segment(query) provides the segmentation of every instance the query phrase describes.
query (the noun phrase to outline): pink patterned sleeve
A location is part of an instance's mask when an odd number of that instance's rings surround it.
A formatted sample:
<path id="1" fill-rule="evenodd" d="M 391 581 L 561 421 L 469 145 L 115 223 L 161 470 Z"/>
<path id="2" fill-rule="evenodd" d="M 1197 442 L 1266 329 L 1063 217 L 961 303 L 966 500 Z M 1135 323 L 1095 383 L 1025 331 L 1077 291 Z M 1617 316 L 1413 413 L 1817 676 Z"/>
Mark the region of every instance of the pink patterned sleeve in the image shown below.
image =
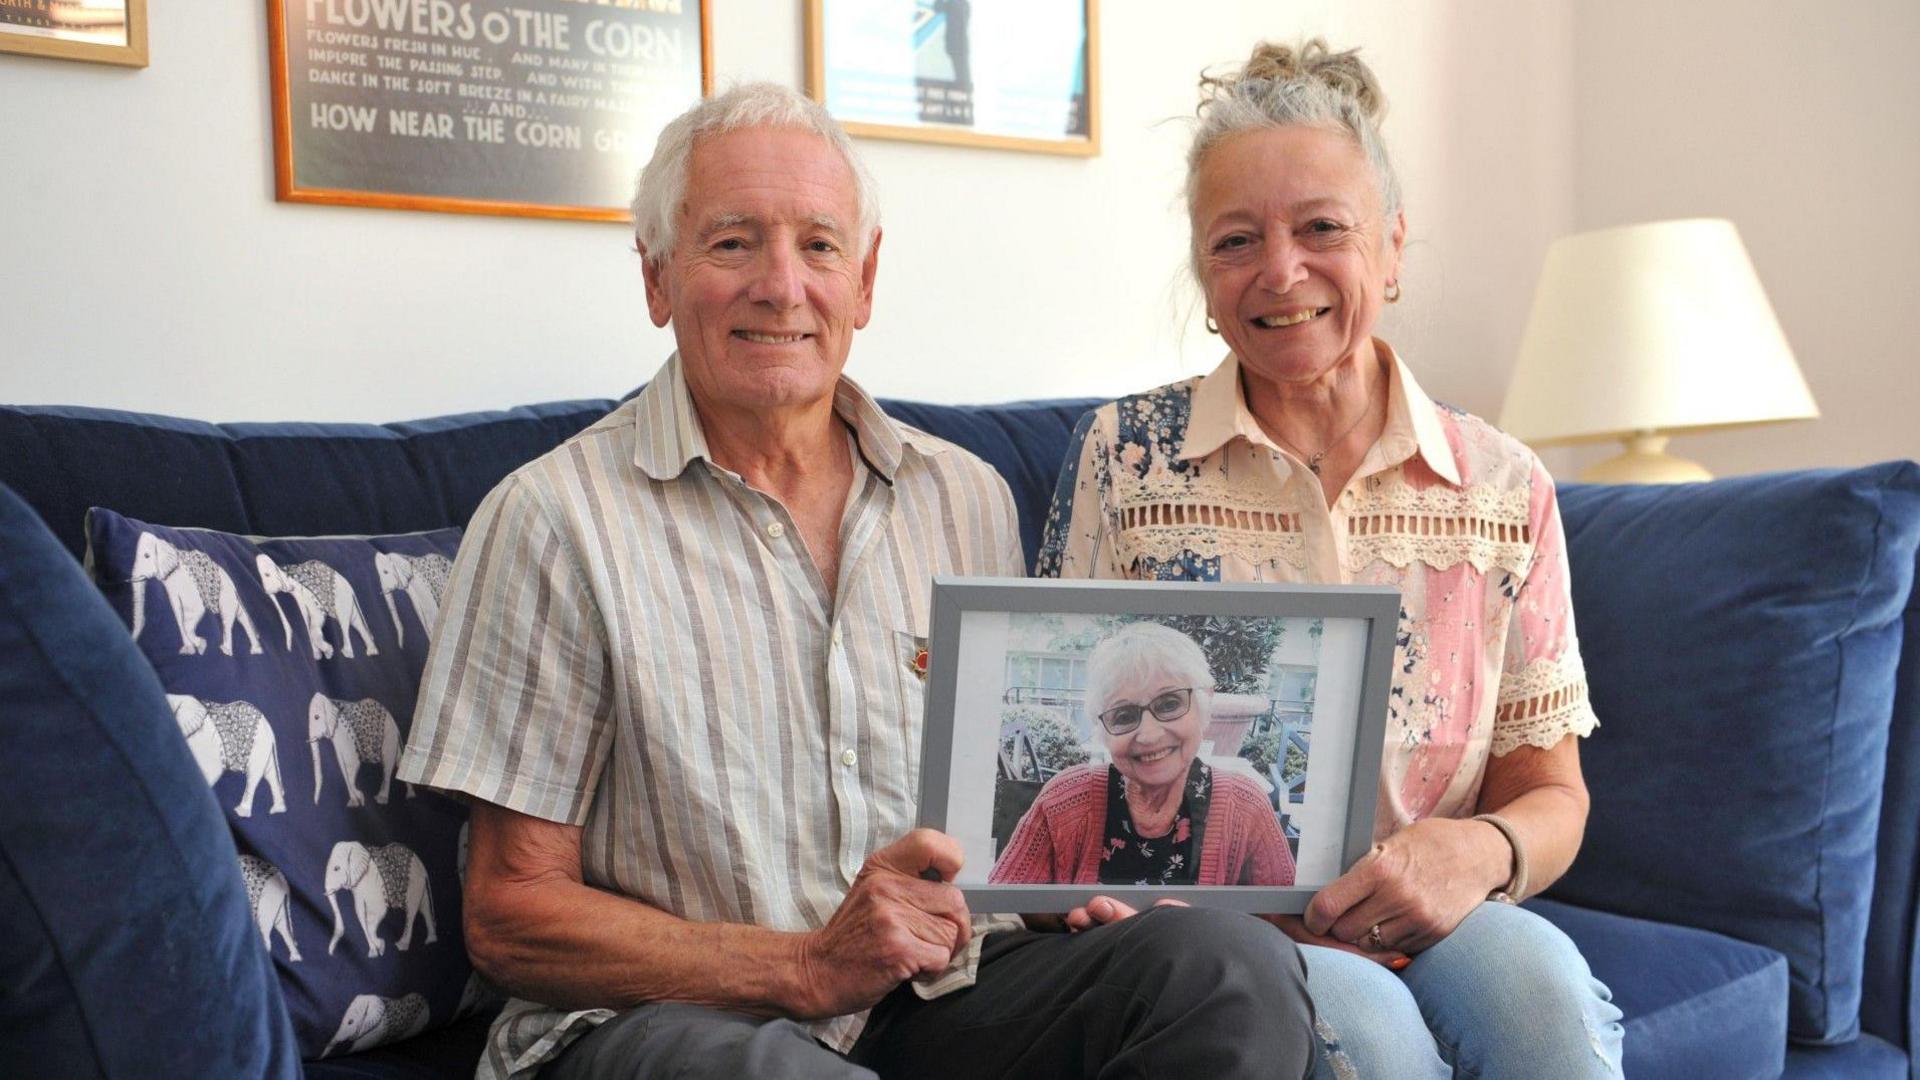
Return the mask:
<path id="1" fill-rule="evenodd" d="M 1524 745 L 1549 749 L 1567 735 L 1587 736 L 1599 723 L 1591 707 L 1574 622 L 1565 539 L 1552 479 L 1537 459 L 1533 463 L 1529 520 L 1535 546 L 1527 573 L 1514 592 L 1493 731 L 1492 753 L 1498 757 Z"/>

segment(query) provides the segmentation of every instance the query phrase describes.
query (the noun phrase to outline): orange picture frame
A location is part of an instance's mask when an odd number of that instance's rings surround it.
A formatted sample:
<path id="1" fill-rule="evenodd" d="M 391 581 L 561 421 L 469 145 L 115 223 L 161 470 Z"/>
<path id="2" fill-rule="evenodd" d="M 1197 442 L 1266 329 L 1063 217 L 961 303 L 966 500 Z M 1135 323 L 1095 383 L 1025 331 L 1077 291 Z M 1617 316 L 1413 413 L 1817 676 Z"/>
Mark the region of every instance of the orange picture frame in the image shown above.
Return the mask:
<path id="1" fill-rule="evenodd" d="M 850 134 L 868 137 L 1077 156 L 1096 156 L 1100 151 L 1100 0 L 1033 0 L 1035 11 L 1062 5 L 1080 9 L 1077 70 L 1049 71 L 1056 84 L 1064 77 L 1078 91 L 1060 103 L 1083 111 L 1082 131 L 1042 137 L 1026 129 L 973 124 L 971 95 L 994 92 L 958 69 L 981 42 L 981 26 L 967 26 L 964 14 L 970 6 L 963 0 L 920 0 L 913 4 L 913 24 L 902 29 L 916 65 L 948 68 L 926 77 L 896 71 L 876 78 L 870 70 L 856 75 L 867 86 L 893 84 L 897 95 L 917 90 L 920 105 L 913 123 L 889 122 L 835 94 L 835 86 L 850 61 L 837 57 L 834 44 L 847 29 L 856 37 L 877 28 L 841 27 L 835 18 L 831 0 L 806 0 L 806 71 L 808 94 L 828 108 Z M 962 97 L 967 122 L 927 117 Z M 1020 100 L 1020 91 L 1008 90 L 1005 95 L 1018 109 L 1039 103 Z M 846 52 L 870 63 L 875 51 L 849 48 Z M 988 64 L 983 83 L 993 80 L 994 68 Z M 985 43 L 993 47 L 993 28 L 988 28 Z M 1009 64 L 1010 70 L 1030 67 Z"/>
<path id="2" fill-rule="evenodd" d="M 118 10 L 94 4 L 82 5 L 71 0 L 0 0 L 0 52 L 145 68 L 149 62 L 146 0 L 119 0 Z"/>
<path id="3" fill-rule="evenodd" d="M 267 0 L 277 200 L 285 202 L 588 221 L 627 222 L 626 193 L 660 126 L 712 89 L 711 0 L 643 0 L 628 7 L 574 0 L 473 0 L 460 22 L 409 22 L 400 27 L 350 24 L 345 15 L 382 10 L 328 0 Z M 675 59 L 673 92 L 649 98 L 652 64 L 665 55 Z M 697 50 L 684 41 L 689 15 L 697 20 Z M 585 130 L 591 117 L 613 125 Z M 319 14 L 319 26 L 304 21 L 307 12 Z M 697 79 L 687 62 L 697 54 Z M 623 120 L 638 112 L 645 122 Z"/>

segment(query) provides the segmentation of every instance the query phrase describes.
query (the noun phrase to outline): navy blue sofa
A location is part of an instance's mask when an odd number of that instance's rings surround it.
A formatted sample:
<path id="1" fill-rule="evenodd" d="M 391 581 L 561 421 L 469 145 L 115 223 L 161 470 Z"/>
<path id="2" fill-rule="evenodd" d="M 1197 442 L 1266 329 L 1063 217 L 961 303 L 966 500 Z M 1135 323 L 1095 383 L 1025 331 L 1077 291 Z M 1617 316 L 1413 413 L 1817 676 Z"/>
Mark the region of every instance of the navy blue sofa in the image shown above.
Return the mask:
<path id="1" fill-rule="evenodd" d="M 1905 461 L 1851 471 L 1801 472 L 1663 489 L 1567 486 L 1562 492 L 1580 632 L 1601 728 L 1582 749 L 1594 806 L 1588 837 L 1573 871 L 1533 906 L 1576 939 L 1625 1012 L 1628 1076 L 1639 1078 L 1861 1077 L 1917 1080 L 1916 868 L 1920 866 L 1920 610 L 1913 587 L 1920 534 L 1920 466 Z M 396 533 L 464 524 L 480 498 L 510 469 L 554 446 L 614 405 L 588 400 L 387 425 L 210 424 L 83 408 L 0 407 L 0 761 L 11 762 L 0 827 L 0 1076 L 228 1075 L 423 1078 L 469 1076 L 484 1041 L 485 1014 L 386 1048 L 301 1064 L 289 1052 L 285 1009 L 234 880 L 224 821 L 173 730 L 156 682 L 132 660 L 124 629 L 80 573 L 84 512 L 96 504 L 151 522 L 268 536 Z M 973 450 L 1000 470 L 1014 492 L 1030 557 L 1074 420 L 1093 402 L 1059 401 L 983 407 L 888 403 L 895 415 Z"/>

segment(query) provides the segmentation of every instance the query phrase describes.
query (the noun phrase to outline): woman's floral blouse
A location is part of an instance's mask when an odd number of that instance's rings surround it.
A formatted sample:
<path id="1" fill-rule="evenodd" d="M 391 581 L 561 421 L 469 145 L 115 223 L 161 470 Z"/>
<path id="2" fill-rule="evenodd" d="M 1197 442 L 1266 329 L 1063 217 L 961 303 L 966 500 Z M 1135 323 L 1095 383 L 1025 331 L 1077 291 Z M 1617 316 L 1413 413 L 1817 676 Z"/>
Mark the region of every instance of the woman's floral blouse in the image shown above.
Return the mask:
<path id="1" fill-rule="evenodd" d="M 1379 584 L 1402 591 L 1376 839 L 1421 818 L 1472 816 L 1488 759 L 1525 745 L 1549 749 L 1568 734 L 1587 735 L 1595 726 L 1574 629 L 1564 539 L 1551 479 L 1531 450 L 1477 417 L 1432 403 L 1386 344 L 1377 342 L 1390 366 L 1387 426 L 1330 510 L 1316 475 L 1264 433 L 1244 404 L 1237 361 L 1230 355 L 1213 373 L 1118 400 L 1082 418 L 1049 515 L 1035 573 L 1053 577 Z"/>
<path id="2" fill-rule="evenodd" d="M 1200 843 L 1207 825 L 1212 786 L 1212 769 L 1196 756 L 1189 768 L 1180 805 L 1166 834 L 1153 838 L 1137 833 L 1126 796 L 1127 781 L 1114 766 L 1108 765 L 1106 810 L 1099 882 L 1106 884 L 1164 885 L 1197 883 Z"/>

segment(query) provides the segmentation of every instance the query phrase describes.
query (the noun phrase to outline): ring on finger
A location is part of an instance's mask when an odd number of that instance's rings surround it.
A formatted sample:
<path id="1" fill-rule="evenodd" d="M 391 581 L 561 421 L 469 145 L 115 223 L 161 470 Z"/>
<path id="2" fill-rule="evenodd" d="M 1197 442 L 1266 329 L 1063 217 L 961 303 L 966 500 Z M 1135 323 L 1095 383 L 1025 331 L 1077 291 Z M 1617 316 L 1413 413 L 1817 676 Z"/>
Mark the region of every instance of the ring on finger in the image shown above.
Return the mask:
<path id="1" fill-rule="evenodd" d="M 1383 951 L 1385 947 L 1382 936 L 1380 924 L 1376 923 L 1367 931 L 1366 938 L 1369 948 L 1375 951 Z"/>

